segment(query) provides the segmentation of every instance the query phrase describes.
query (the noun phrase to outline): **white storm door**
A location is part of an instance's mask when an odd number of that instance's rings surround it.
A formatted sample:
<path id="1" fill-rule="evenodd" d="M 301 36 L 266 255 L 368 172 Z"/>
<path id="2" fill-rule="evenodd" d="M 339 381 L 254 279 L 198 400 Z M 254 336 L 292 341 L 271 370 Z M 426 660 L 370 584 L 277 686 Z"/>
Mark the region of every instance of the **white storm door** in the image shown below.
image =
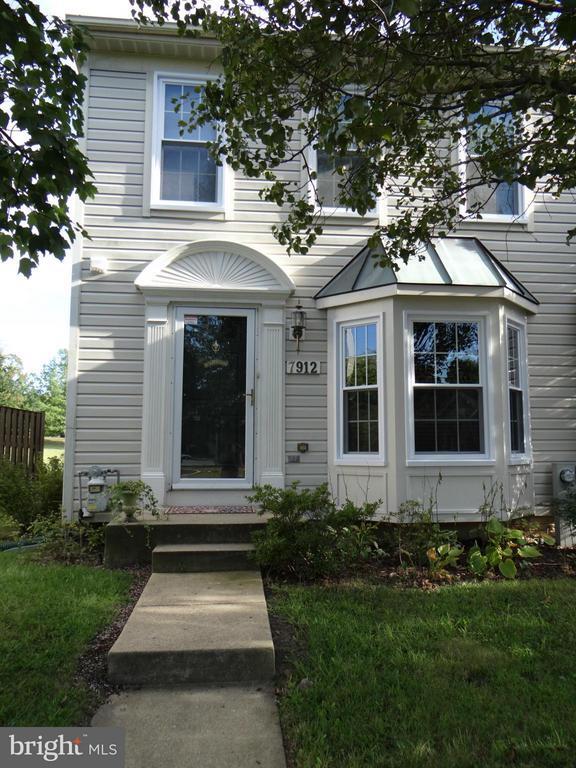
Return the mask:
<path id="1" fill-rule="evenodd" d="M 255 309 L 204 308 L 182 308 L 177 310 L 175 331 L 176 349 L 175 435 L 173 487 L 184 488 L 235 488 L 252 486 L 254 473 L 255 347 Z"/>

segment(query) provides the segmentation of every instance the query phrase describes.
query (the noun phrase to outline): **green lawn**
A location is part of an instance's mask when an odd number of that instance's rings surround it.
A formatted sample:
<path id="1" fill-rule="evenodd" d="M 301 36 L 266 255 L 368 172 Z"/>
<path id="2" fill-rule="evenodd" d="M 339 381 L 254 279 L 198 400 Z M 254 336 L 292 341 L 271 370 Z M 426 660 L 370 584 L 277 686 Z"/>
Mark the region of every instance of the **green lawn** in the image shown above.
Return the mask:
<path id="1" fill-rule="evenodd" d="M 564 579 L 470 584 L 443 587 L 433 592 L 365 585 L 308 588 L 284 587 L 275 591 L 271 610 L 292 622 L 305 650 L 295 663 L 280 707 L 283 727 L 294 752 L 296 768 L 536 768 L 574 768 L 576 757 L 576 581 Z M 303 677 L 312 681 L 312 686 L 297 688 Z"/>
<path id="2" fill-rule="evenodd" d="M 44 444 L 43 457 L 45 461 L 54 456 L 64 456 L 64 445 L 65 439 L 60 437 L 45 437 Z"/>
<path id="3" fill-rule="evenodd" d="M 91 638 L 111 620 L 117 608 L 126 601 L 131 580 L 129 574 L 81 566 L 43 565 L 32 562 L 28 553 L 0 552 L 0 726 L 70 726 L 80 723 L 90 702 L 88 690 L 73 680 L 78 656 L 84 651 Z"/>

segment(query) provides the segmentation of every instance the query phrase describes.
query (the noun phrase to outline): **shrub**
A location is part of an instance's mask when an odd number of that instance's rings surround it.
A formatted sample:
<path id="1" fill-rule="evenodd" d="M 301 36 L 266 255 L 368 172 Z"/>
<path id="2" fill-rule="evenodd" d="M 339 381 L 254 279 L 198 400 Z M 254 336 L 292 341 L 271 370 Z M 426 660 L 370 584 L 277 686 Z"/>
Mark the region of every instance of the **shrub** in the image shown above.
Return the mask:
<path id="1" fill-rule="evenodd" d="M 268 513 L 272 515 L 264 529 L 253 534 L 255 549 L 253 557 L 259 565 L 277 574 L 304 579 L 312 579 L 340 574 L 376 554 L 379 550 L 376 538 L 376 525 L 369 522 L 380 502 L 367 503 L 359 507 L 349 500 L 338 509 L 331 496 L 325 483 L 314 490 L 299 489 L 297 483 L 293 483 L 289 488 L 281 489 L 266 485 L 257 487 L 250 500 L 259 504 L 261 514 Z"/>
<path id="2" fill-rule="evenodd" d="M 23 529 L 35 518 L 35 508 L 33 488 L 33 481 L 23 466 L 6 461 L 0 461 L 0 512 L 13 518 Z"/>
<path id="3" fill-rule="evenodd" d="M 436 575 L 457 564 L 463 550 L 459 545 L 457 531 L 440 525 L 438 519 L 437 490 L 443 479 L 439 474 L 436 484 L 425 503 L 419 500 L 409 500 L 401 504 L 398 513 L 397 539 L 396 543 L 397 555 L 400 564 L 427 566 L 432 574 Z"/>
<path id="4" fill-rule="evenodd" d="M 59 514 L 36 519 L 29 527 L 27 532 L 30 538 L 41 541 L 36 551 L 38 559 L 68 563 L 91 562 L 101 562 L 103 553 L 105 526 L 101 526 L 79 522 L 71 522 L 63 521 Z"/>
<path id="5" fill-rule="evenodd" d="M 18 538 L 19 530 L 19 526 L 15 519 L 9 515 L 1 511 L 0 512 L 0 542 L 7 541 L 13 541 Z"/>
<path id="6" fill-rule="evenodd" d="M 470 550 L 468 554 L 468 565 L 471 571 L 477 576 L 482 577 L 489 571 L 498 570 L 502 576 L 508 579 L 514 579 L 518 572 L 518 567 L 524 568 L 528 566 L 530 560 L 541 557 L 541 552 L 535 545 L 535 540 L 522 530 L 511 528 L 493 516 L 485 525 L 486 542 L 484 548 L 476 543 Z M 554 539 L 543 534 L 540 538 L 545 544 L 554 544 Z"/>
<path id="7" fill-rule="evenodd" d="M 552 510 L 556 516 L 566 523 L 572 530 L 576 530 L 576 486 L 571 486 L 560 494 L 558 497 L 552 500 Z"/>
<path id="8" fill-rule="evenodd" d="M 64 461 L 62 457 L 56 456 L 52 456 L 47 461 L 40 464 L 36 475 L 32 480 L 32 484 L 35 509 L 35 517 L 42 516 L 50 516 L 60 512 L 62 506 L 63 472 Z"/>
<path id="9" fill-rule="evenodd" d="M 22 531 L 39 517 L 48 517 L 59 513 L 61 506 L 63 474 L 63 459 L 59 457 L 52 457 L 45 463 L 40 464 L 35 475 L 29 474 L 23 466 L 5 461 L 0 462 L 0 510 L 14 519 L 20 526 Z"/>

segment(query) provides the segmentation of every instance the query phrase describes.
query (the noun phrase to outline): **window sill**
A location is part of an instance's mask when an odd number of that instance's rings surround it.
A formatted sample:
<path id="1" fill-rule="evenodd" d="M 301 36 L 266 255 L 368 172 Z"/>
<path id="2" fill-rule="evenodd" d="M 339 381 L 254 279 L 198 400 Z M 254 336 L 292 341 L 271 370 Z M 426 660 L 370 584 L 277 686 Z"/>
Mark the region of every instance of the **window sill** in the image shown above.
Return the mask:
<path id="1" fill-rule="evenodd" d="M 495 466 L 496 460 L 488 457 L 481 457 L 475 458 L 468 456 L 460 458 L 456 458 L 452 456 L 442 455 L 433 456 L 427 455 L 426 457 L 420 458 L 409 457 L 406 462 L 406 466 L 410 467 L 427 466 Z"/>
<path id="2" fill-rule="evenodd" d="M 526 226 L 529 222 L 528 217 L 523 215 L 486 214 L 473 218 L 470 214 L 466 213 L 467 218 L 460 221 L 457 225 L 472 226 L 487 224 L 497 224 Z"/>
<path id="3" fill-rule="evenodd" d="M 387 463 L 384 457 L 371 454 L 360 454 L 358 455 L 346 455 L 336 458 L 333 462 L 335 466 L 351 466 L 355 467 L 366 466 L 371 466 L 386 467 Z"/>
<path id="4" fill-rule="evenodd" d="M 199 203 L 195 204 L 178 201 L 154 201 L 149 204 L 151 212 L 156 210 L 163 211 L 186 212 L 211 213 L 225 213 L 225 207 L 221 204 Z"/>
<path id="5" fill-rule="evenodd" d="M 531 465 L 532 461 L 532 457 L 527 455 L 519 455 L 517 456 L 511 455 L 508 460 L 508 466 L 526 466 Z"/>
<path id="6" fill-rule="evenodd" d="M 362 215 L 352 209 L 329 207 L 325 207 L 321 208 L 315 208 L 315 214 L 327 218 L 350 218 L 357 219 L 361 221 L 371 219 L 378 218 L 378 213 L 376 209 L 367 212 L 366 214 Z"/>

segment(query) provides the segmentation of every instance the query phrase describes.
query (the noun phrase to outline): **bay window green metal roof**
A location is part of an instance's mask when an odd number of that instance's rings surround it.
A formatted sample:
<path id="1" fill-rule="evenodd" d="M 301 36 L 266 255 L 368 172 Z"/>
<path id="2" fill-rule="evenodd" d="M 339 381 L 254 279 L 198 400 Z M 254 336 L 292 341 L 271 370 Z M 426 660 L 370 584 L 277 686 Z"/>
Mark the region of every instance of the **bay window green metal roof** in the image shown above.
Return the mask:
<path id="1" fill-rule="evenodd" d="M 406 264 L 401 263 L 397 269 L 380 266 L 378 262 L 379 249 L 372 249 L 366 246 L 316 294 L 316 299 L 393 285 L 465 287 L 484 288 L 505 288 L 535 304 L 540 303 L 533 295 L 477 238 L 451 237 L 434 240 L 421 249 Z"/>

